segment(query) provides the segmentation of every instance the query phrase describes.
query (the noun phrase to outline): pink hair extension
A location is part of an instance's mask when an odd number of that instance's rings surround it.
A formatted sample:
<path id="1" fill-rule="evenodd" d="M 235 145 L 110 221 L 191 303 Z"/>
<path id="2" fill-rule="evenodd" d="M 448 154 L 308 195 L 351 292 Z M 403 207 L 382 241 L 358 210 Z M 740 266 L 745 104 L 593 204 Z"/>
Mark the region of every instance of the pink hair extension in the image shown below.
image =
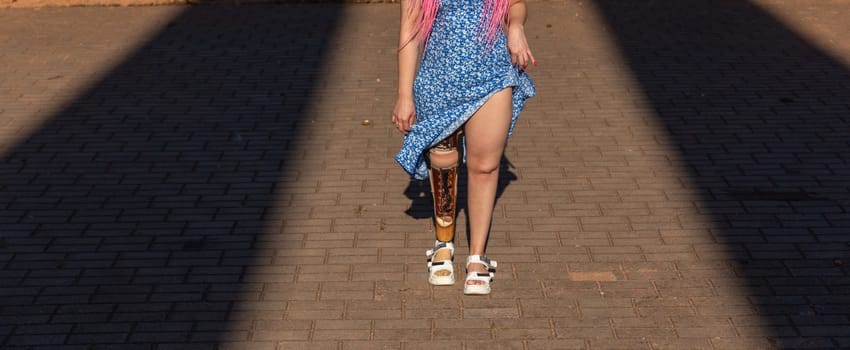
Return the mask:
<path id="1" fill-rule="evenodd" d="M 498 31 L 502 29 L 502 25 L 507 23 L 509 9 L 511 0 L 485 0 L 485 4 L 483 10 L 483 15 L 479 24 L 479 30 L 488 44 L 492 45 L 495 41 Z M 407 39 L 405 44 L 415 38 L 419 38 L 424 46 L 427 44 L 433 24 L 440 6 L 440 0 L 411 0 L 413 2 L 408 9 L 410 15 L 414 15 L 415 9 L 420 10 L 416 14 L 414 31 L 412 32 L 411 37 Z"/>
<path id="2" fill-rule="evenodd" d="M 485 0 L 485 5 L 483 15 L 480 23 L 479 24 L 480 31 L 488 44 L 488 46 L 494 43 L 496 35 L 502 28 L 503 24 L 507 24 L 508 16 L 511 0 Z"/>
<path id="3" fill-rule="evenodd" d="M 416 38 L 420 39 L 422 45 L 426 45 L 438 10 L 440 5 L 440 0 L 410 0 L 411 2 L 407 10 L 410 17 L 415 15 L 414 22 L 414 28 L 405 42 L 399 49 L 403 48 L 411 41 Z"/>
<path id="4" fill-rule="evenodd" d="M 440 5 L 440 0 L 417 0 L 419 7 L 419 13 L 416 22 L 417 24 L 416 29 L 416 36 L 422 39 L 424 45 L 427 45 L 427 42 Z"/>

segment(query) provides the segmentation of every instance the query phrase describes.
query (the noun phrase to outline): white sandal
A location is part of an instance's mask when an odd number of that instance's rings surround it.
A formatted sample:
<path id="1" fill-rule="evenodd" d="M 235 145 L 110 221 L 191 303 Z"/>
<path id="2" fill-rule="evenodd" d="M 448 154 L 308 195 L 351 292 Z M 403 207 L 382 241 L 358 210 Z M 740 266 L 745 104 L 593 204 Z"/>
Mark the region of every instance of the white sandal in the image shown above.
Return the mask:
<path id="1" fill-rule="evenodd" d="M 451 285 L 455 283 L 455 276 L 453 264 L 454 250 L 454 246 L 452 242 L 444 242 L 437 240 L 433 249 L 426 251 L 426 255 L 428 258 L 427 264 L 429 272 L 429 283 L 433 285 Z M 450 260 L 433 261 L 438 251 L 442 250 L 447 248 L 451 254 Z M 450 273 L 446 275 L 437 275 L 441 271 L 447 271 Z"/>
<path id="2" fill-rule="evenodd" d="M 464 286 L 464 294 L 473 295 L 485 295 L 491 292 L 490 284 L 493 279 L 497 265 L 496 261 L 488 259 L 487 257 L 479 255 L 472 255 L 467 257 L 466 265 L 467 273 Z M 482 264 L 487 270 L 487 272 L 477 272 L 469 271 L 469 264 Z M 469 281 L 479 281 L 484 282 L 481 284 L 469 284 Z"/>

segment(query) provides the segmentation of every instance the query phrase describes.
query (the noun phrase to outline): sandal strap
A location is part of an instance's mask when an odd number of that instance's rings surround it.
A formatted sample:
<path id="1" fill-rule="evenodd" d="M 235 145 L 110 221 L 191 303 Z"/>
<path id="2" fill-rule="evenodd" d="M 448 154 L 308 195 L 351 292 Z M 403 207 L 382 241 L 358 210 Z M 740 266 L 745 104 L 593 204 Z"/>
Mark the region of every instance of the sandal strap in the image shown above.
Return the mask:
<path id="1" fill-rule="evenodd" d="M 450 261 L 446 261 L 430 262 L 430 260 L 427 264 L 429 271 L 450 270 L 454 271 L 453 270 L 453 265 Z"/>
<path id="2" fill-rule="evenodd" d="M 449 242 L 435 241 L 435 245 L 434 248 L 426 251 L 426 255 L 428 258 L 432 258 L 436 253 L 438 251 L 442 249 L 449 249 L 453 257 L 454 253 L 454 246 L 452 242 Z"/>
<path id="3" fill-rule="evenodd" d="M 491 290 L 489 285 L 492 283 L 495 273 L 495 267 L 497 266 L 497 262 L 481 255 L 471 255 L 467 257 L 467 275 L 465 279 L 464 294 L 476 294 L 480 295 L 485 294 L 489 294 Z M 482 265 L 486 268 L 486 272 L 472 271 L 469 270 L 470 264 L 478 264 Z M 482 282 L 479 284 L 469 284 L 470 281 Z"/>
<path id="4" fill-rule="evenodd" d="M 494 274 L 492 273 L 470 272 L 468 272 L 466 277 L 465 280 L 467 281 L 474 280 L 478 281 L 489 282 L 493 280 Z"/>
<path id="5" fill-rule="evenodd" d="M 433 249 L 426 251 L 426 255 L 428 258 L 427 267 L 431 274 L 438 271 L 453 271 L 453 264 L 451 260 L 432 261 L 437 252 L 443 249 L 449 249 L 452 257 L 454 256 L 454 246 L 452 242 L 444 242 L 437 240 Z"/>
<path id="6" fill-rule="evenodd" d="M 485 256 L 479 255 L 469 255 L 467 259 L 466 265 L 468 270 L 469 264 L 476 263 L 484 265 L 488 270 L 495 270 L 498 264 L 497 261 L 489 259 Z"/>

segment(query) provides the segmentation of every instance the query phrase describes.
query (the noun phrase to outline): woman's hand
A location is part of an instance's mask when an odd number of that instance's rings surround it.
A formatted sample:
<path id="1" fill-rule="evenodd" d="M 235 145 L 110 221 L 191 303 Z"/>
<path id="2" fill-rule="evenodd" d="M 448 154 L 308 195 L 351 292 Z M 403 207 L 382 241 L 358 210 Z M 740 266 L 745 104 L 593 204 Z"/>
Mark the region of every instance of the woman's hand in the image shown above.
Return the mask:
<path id="1" fill-rule="evenodd" d="M 406 134 L 410 131 L 412 126 L 415 122 L 415 106 L 412 97 L 402 97 L 398 97 L 393 111 L 391 120 L 401 133 Z"/>
<path id="2" fill-rule="evenodd" d="M 511 58 L 511 63 L 519 66 L 520 70 L 525 71 L 529 63 L 530 63 L 536 66 L 537 64 L 533 55 L 528 46 L 528 45 L 524 30 L 524 26 L 520 24 L 511 24 L 508 29 L 507 38 L 507 43 Z"/>

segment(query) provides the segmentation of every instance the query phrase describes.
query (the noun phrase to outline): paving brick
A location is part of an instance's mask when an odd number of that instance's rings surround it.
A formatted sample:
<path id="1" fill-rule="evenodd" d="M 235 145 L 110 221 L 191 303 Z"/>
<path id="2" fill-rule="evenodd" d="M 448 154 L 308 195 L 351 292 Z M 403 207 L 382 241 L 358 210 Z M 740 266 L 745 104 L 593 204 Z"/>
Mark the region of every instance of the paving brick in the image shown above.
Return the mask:
<path id="1" fill-rule="evenodd" d="M 398 341 L 377 341 L 373 340 L 357 341 L 342 341 L 342 349 L 350 350 L 363 349 L 379 349 L 383 350 L 402 349 L 402 343 Z"/>
<path id="2" fill-rule="evenodd" d="M 649 344 L 647 344 L 646 340 L 638 339 L 589 339 L 590 349 L 650 349 Z"/>
<path id="3" fill-rule="evenodd" d="M 399 339 L 403 341 L 426 341 L 431 339 L 431 334 L 430 330 L 414 329 L 380 329 L 373 332 L 373 338 L 377 340 L 394 339 Z"/>
<path id="4" fill-rule="evenodd" d="M 655 336 L 649 338 L 649 344 L 653 350 L 660 349 L 713 349 L 712 345 L 708 339 L 692 338 L 659 337 L 653 337 Z"/>
<path id="5" fill-rule="evenodd" d="M 273 350 L 277 348 L 278 343 L 274 342 L 246 341 L 242 341 L 238 342 L 224 342 L 218 345 L 218 349 L 239 350 Z M 306 349 L 305 345 L 309 343 L 303 342 L 282 342 L 282 344 L 286 344 L 289 348 L 296 349 L 300 347 Z M 321 343 L 311 344 L 318 349 L 323 345 Z M 336 344 L 333 342 L 333 349 L 336 349 Z M 326 346 L 325 348 L 331 348 Z"/>
<path id="6" fill-rule="evenodd" d="M 774 347 L 783 348 L 811 349 L 822 348 L 829 348 L 834 346 L 834 344 L 826 338 L 807 338 L 785 337 L 772 338 Z"/>
<path id="7" fill-rule="evenodd" d="M 751 349 L 776 349 L 778 345 L 775 339 L 763 337 L 757 337 L 753 338 L 719 338 L 711 339 L 712 346 L 717 349 L 734 349 L 744 347 Z"/>
<path id="8" fill-rule="evenodd" d="M 459 340 L 444 340 L 440 339 L 442 340 L 437 340 L 425 342 L 421 342 L 417 341 L 413 342 L 404 342 L 404 350 L 421 350 L 438 348 L 443 349 L 462 349 L 462 342 Z"/>
<path id="9" fill-rule="evenodd" d="M 409 180 L 392 159 L 402 140 L 385 121 L 396 95 L 395 57 L 397 5 L 282 4 L 216 8 L 174 7 L 78 8 L 0 11 L 0 51 L 6 65 L 0 68 L 0 224 L 0 325 L 0 348 L 235 349 L 483 348 L 536 349 L 830 348 L 847 346 L 847 255 L 848 203 L 847 65 L 850 49 L 842 39 L 850 6 L 836 2 L 799 1 L 703 2 L 691 0 L 650 5 L 611 1 L 547 3 L 529 2 L 529 41 L 542 65 L 530 70 L 539 94 L 528 103 L 508 146 L 487 254 L 501 263 L 490 297 L 462 297 L 461 286 L 433 287 L 425 282 L 423 251 L 433 242 L 428 183 Z M 458 218 L 456 269 L 463 277 L 465 203 Z"/>
<path id="10" fill-rule="evenodd" d="M 538 349 L 587 349 L 583 340 L 577 339 L 561 339 L 557 340 L 529 340 L 527 343 L 529 348 Z"/>
<path id="11" fill-rule="evenodd" d="M 66 342 L 70 344 L 92 344 L 115 343 L 122 343 L 128 340 L 128 333 L 78 333 L 70 335 Z"/>
<path id="12" fill-rule="evenodd" d="M 6 343 L 11 346 L 25 346 L 48 345 L 64 344 L 65 340 L 68 337 L 64 334 L 50 334 L 48 335 L 42 334 L 36 335 L 13 335 L 8 337 Z"/>
<path id="13" fill-rule="evenodd" d="M 438 328 L 434 330 L 434 335 L 435 339 L 456 340 L 470 341 L 479 340 L 486 340 L 492 338 L 491 330 L 488 328 L 463 328 L 459 329 L 455 328 Z"/>

